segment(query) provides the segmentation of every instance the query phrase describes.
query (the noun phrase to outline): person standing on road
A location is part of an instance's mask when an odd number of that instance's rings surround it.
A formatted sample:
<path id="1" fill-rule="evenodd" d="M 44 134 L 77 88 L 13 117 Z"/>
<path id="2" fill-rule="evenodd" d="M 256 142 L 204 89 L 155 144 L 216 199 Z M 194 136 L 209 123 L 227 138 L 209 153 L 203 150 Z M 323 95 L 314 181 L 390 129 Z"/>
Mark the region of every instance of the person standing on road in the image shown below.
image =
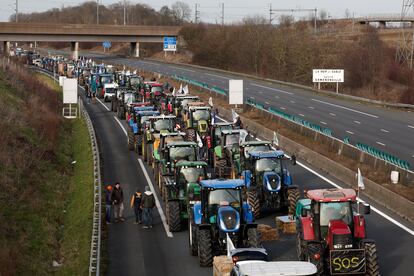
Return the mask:
<path id="1" fill-rule="evenodd" d="M 142 200 L 142 194 L 138 188 L 135 193 L 132 195 L 131 200 L 131 204 L 130 202 L 131 208 L 135 209 L 134 210 L 135 216 L 135 220 L 134 224 L 141 224 L 142 220 L 142 210 L 141 206 Z"/>
<path id="2" fill-rule="evenodd" d="M 144 224 L 143 228 L 145 229 L 152 228 L 153 219 L 152 214 L 152 210 L 155 206 L 155 198 L 148 185 L 145 188 L 145 192 L 142 198 L 142 200 L 143 216 Z"/>
<path id="3" fill-rule="evenodd" d="M 92 96 L 88 85 L 85 86 L 85 92 L 88 105 L 89 104 L 91 103 L 91 98 Z"/>
<path id="4" fill-rule="evenodd" d="M 106 224 L 111 224 L 111 219 L 112 201 L 112 191 L 113 189 L 111 185 L 107 185 L 106 188 L 105 195 L 106 217 Z"/>
<path id="5" fill-rule="evenodd" d="M 119 182 L 117 182 L 113 190 L 111 199 L 112 199 L 114 206 L 114 212 L 115 222 L 124 221 L 123 214 L 124 207 L 123 202 L 123 191 L 121 187 Z"/>

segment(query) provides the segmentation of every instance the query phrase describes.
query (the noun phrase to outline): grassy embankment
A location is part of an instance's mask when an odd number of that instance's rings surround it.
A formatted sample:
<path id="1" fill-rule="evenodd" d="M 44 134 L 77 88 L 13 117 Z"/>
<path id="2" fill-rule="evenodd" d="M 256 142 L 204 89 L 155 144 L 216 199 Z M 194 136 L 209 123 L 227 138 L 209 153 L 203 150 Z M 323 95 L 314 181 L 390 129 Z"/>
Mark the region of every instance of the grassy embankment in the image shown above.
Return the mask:
<path id="1" fill-rule="evenodd" d="M 79 119 L 70 121 L 61 118 L 61 95 L 48 77 L 29 74 L 23 70 L 10 68 L 7 72 L 0 69 L 0 141 L 0 188 L 2 192 L 0 196 L 0 275 L 46 275 L 50 274 L 67 275 L 84 275 L 88 274 L 93 192 L 93 164 L 88 132 L 85 123 Z M 53 259 L 63 265 L 59 267 L 52 267 Z M 73 160 L 77 160 L 75 164 L 71 164 Z"/>

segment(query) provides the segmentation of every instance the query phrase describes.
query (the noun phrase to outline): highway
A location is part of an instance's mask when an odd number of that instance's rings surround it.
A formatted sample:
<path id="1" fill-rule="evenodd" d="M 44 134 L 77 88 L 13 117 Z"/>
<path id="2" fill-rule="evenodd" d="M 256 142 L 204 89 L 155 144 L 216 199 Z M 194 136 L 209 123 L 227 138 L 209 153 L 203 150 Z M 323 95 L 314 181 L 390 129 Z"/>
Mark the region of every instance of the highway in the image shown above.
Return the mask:
<path id="1" fill-rule="evenodd" d="M 333 136 L 340 139 L 349 138 L 352 144 L 358 142 L 367 144 L 394 155 L 409 162 L 414 168 L 414 148 L 412 144 L 414 137 L 414 116 L 413 112 L 390 109 L 326 96 L 314 93 L 297 88 L 282 86 L 254 79 L 226 74 L 209 70 L 170 64 L 154 61 L 130 59 L 115 57 L 105 57 L 101 55 L 92 55 L 104 61 L 136 67 L 149 71 L 152 71 L 167 75 L 180 75 L 227 90 L 229 79 L 244 79 L 245 97 L 263 103 L 266 107 L 270 106 L 326 128 L 330 128 L 333 132 Z"/>
<path id="2" fill-rule="evenodd" d="M 152 186 L 152 171 L 142 163 L 136 153 L 127 151 L 126 125 L 124 121 L 119 121 L 109 109 L 109 104 L 99 101 L 95 103 L 85 105 L 91 117 L 96 131 L 103 160 L 103 184 L 112 184 L 117 181 L 121 183 L 124 193 L 126 222 L 108 225 L 107 256 L 108 260 L 107 275 L 140 275 L 144 276 L 171 275 L 212 275 L 212 268 L 199 268 L 197 257 L 191 257 L 188 251 L 187 232 L 171 233 L 167 230 L 161 219 L 163 205 L 154 213 L 155 219 L 155 227 L 149 230 L 142 229 L 140 225 L 133 225 L 133 211 L 129 207 L 129 198 L 138 187 L 142 192 L 147 184 Z M 407 222 L 392 213 L 379 208 L 374 202 L 369 202 L 379 210 L 367 216 L 367 230 L 369 238 L 376 240 L 379 252 L 381 275 L 411 275 L 414 258 L 412 251 L 414 247 L 414 225 Z M 295 184 L 299 185 L 300 189 L 330 188 L 334 185 L 346 186 L 343 183 L 319 173 L 307 164 L 301 164 L 296 166 L 288 166 Z M 296 260 L 294 235 L 283 235 L 279 241 L 268 242 L 264 244 L 273 260 Z M 258 222 L 275 226 L 274 214 L 270 214 Z M 395 219 L 395 222 L 383 217 L 388 216 Z M 159 191 L 155 188 L 156 195 L 160 200 Z"/>

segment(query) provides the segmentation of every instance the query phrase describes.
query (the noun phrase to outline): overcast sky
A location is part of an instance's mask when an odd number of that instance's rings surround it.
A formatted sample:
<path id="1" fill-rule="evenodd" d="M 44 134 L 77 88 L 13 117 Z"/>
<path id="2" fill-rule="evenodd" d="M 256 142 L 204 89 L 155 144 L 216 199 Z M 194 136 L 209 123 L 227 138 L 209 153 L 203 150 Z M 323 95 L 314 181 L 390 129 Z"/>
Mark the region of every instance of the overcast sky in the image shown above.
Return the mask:
<path id="1" fill-rule="evenodd" d="M 284 9 L 301 8 L 303 9 L 314 8 L 326 10 L 331 17 L 344 17 L 346 9 L 358 16 L 373 14 L 400 13 L 403 0 L 286 0 L 253 0 L 191 0 L 182 0 L 191 6 L 193 14 L 191 19 L 194 20 L 194 11 L 195 3 L 199 3 L 200 16 L 202 21 L 207 22 L 221 22 L 221 3 L 224 3 L 224 15 L 226 23 L 237 21 L 248 15 L 262 15 L 269 19 L 269 4 L 271 3 L 273 9 Z M 78 0 L 18 0 L 19 4 L 19 11 L 24 13 L 36 11 L 44 11 L 51 8 L 60 8 L 64 6 L 73 6 L 86 1 Z M 0 21 L 8 21 L 9 16 L 14 13 L 15 5 L 15 0 L 0 0 Z M 129 3 L 145 3 L 157 10 L 164 5 L 171 5 L 177 0 L 162 0 L 142 1 L 130 0 Z M 119 2 L 115 0 L 100 0 L 101 3 L 106 5 Z M 308 16 L 307 12 L 299 13 L 295 16 Z"/>

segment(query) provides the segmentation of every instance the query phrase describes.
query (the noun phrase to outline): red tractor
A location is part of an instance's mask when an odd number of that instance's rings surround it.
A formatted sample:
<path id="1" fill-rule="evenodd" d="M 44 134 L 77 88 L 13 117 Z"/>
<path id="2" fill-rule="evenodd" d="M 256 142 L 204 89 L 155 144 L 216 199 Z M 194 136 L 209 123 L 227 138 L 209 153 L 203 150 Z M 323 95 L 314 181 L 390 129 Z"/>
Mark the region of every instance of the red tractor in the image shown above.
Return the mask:
<path id="1" fill-rule="evenodd" d="M 357 203 L 355 190 L 351 189 L 334 189 L 322 189 L 306 191 L 305 194 L 306 199 L 302 199 L 297 202 L 296 211 L 297 245 L 297 251 L 299 260 L 309 261 L 317 266 L 318 270 L 318 275 L 342 275 L 347 274 L 379 275 L 378 255 L 375 241 L 367 239 L 365 218 L 362 214 L 370 214 L 370 205 L 367 204 Z"/>

